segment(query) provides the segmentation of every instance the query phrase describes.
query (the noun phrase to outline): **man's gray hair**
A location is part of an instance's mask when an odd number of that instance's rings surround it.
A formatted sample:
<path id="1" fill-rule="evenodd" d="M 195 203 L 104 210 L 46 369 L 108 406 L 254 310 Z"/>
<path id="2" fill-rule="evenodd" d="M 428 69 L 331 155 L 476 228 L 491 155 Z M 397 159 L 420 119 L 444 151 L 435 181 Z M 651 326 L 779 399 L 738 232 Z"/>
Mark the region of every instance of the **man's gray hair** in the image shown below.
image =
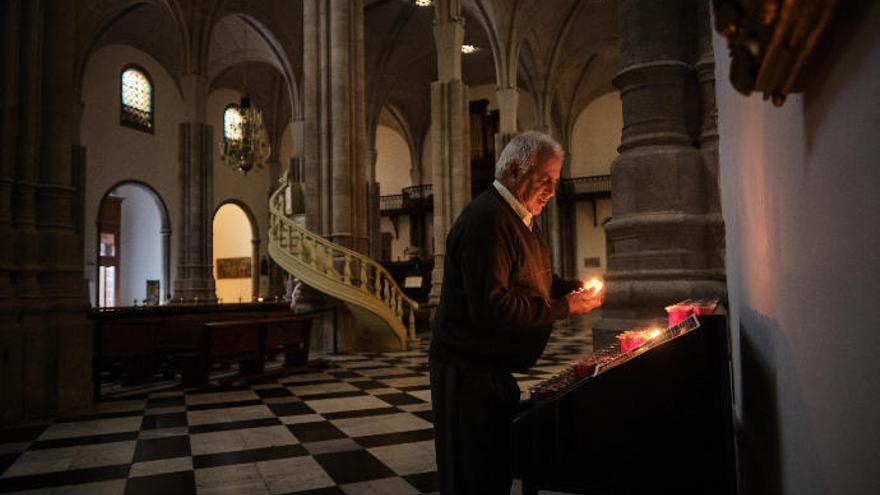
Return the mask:
<path id="1" fill-rule="evenodd" d="M 517 163 L 520 175 L 526 173 L 534 166 L 551 158 L 563 159 L 563 151 L 561 145 L 549 136 L 543 133 L 535 131 L 528 131 L 517 135 L 504 147 L 495 166 L 495 179 L 501 179 L 509 163 L 513 162 Z"/>

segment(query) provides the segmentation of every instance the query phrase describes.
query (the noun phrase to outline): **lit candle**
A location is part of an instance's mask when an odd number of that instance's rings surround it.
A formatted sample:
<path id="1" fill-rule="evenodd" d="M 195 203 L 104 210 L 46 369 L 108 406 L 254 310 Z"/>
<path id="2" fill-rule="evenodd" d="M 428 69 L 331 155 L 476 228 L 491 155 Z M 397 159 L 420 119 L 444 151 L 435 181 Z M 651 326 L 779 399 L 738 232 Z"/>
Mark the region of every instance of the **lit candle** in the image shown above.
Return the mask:
<path id="1" fill-rule="evenodd" d="M 601 279 L 597 277 L 594 277 L 588 281 L 584 281 L 582 284 L 582 290 L 590 290 L 594 293 L 597 293 L 601 291 L 604 285 Z"/>

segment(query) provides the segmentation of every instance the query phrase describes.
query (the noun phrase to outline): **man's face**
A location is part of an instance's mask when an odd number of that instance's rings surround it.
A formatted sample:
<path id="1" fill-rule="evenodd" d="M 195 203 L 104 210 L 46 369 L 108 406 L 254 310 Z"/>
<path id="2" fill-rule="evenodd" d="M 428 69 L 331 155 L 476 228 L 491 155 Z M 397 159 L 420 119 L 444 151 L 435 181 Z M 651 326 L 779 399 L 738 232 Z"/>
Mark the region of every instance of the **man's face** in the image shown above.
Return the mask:
<path id="1" fill-rule="evenodd" d="M 561 173 L 562 161 L 556 157 L 552 157 L 537 165 L 521 177 L 517 177 L 515 184 L 511 192 L 533 216 L 538 216 L 549 201 L 555 194 L 556 187 Z"/>

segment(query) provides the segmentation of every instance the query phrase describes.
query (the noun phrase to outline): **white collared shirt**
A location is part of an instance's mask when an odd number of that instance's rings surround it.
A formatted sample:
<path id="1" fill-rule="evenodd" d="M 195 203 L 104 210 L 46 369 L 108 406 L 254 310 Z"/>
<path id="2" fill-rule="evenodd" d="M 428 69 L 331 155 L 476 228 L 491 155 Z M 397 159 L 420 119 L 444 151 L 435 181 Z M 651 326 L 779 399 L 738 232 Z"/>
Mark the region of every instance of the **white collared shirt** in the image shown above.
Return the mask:
<path id="1" fill-rule="evenodd" d="M 533 216 L 516 198 L 504 185 L 497 180 L 494 180 L 493 185 L 500 194 L 518 215 L 529 230 L 532 231 Z"/>

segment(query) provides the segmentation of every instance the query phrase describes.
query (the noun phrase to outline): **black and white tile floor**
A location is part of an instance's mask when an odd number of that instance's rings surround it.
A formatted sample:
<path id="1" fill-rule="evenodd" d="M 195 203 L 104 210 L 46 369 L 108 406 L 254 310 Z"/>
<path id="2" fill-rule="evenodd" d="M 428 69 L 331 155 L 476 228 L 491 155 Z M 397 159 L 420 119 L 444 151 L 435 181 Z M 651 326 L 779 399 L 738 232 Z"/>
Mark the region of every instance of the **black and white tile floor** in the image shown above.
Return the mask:
<path id="1" fill-rule="evenodd" d="M 303 494 L 412 494 L 436 492 L 437 486 L 426 349 L 427 342 L 415 351 L 328 356 L 329 366 L 236 387 L 199 391 L 175 389 L 143 394 L 139 397 L 107 401 L 77 415 L 15 425 L 0 430 L 0 493 L 81 494 Z M 595 318 L 586 317 L 558 325 L 543 357 L 529 374 L 516 376 L 523 390 L 593 347 L 589 329 Z"/>

